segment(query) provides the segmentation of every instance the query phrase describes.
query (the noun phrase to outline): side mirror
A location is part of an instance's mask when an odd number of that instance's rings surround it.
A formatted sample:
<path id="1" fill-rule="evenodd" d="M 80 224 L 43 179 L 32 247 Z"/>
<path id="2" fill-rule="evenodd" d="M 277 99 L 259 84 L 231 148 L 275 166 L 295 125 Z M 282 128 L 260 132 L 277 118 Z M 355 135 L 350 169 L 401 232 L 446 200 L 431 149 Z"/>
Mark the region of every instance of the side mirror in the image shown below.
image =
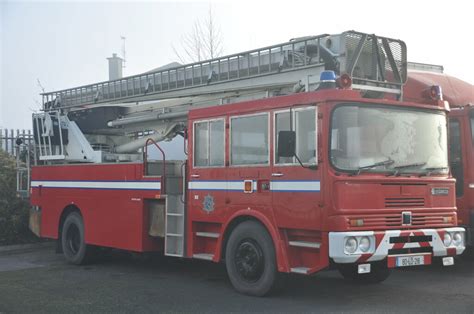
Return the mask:
<path id="1" fill-rule="evenodd" d="M 296 152 L 296 132 L 294 131 L 279 131 L 278 134 L 278 156 L 281 157 L 294 157 Z"/>

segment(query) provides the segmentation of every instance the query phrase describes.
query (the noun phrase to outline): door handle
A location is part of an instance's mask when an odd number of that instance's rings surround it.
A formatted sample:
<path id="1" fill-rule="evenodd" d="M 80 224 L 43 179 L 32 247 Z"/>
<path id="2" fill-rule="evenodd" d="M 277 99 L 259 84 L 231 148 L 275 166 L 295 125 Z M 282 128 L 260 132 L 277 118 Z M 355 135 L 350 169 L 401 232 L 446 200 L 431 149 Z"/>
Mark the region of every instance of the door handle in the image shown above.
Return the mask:
<path id="1" fill-rule="evenodd" d="M 281 177 L 284 175 L 281 173 L 272 173 L 271 176 L 274 177 Z"/>
<path id="2" fill-rule="evenodd" d="M 198 178 L 201 176 L 198 174 L 191 174 L 191 178 Z"/>

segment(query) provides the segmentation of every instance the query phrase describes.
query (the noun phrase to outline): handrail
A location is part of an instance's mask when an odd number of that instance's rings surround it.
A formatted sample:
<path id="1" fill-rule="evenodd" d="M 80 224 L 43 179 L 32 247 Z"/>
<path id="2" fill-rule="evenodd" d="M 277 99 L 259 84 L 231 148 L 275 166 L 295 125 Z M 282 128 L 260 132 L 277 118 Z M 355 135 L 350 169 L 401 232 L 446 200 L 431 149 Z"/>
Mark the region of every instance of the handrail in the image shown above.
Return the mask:
<path id="1" fill-rule="evenodd" d="M 147 148 L 150 142 L 152 142 L 160 151 L 162 155 L 163 161 L 163 170 L 161 184 L 161 189 L 162 191 L 166 191 L 165 187 L 166 177 L 166 160 L 165 153 L 161 147 L 160 147 L 156 141 L 151 138 L 148 138 L 145 143 L 143 155 L 144 171 L 144 175 L 146 176 L 148 172 L 148 167 L 147 154 L 148 150 Z"/>

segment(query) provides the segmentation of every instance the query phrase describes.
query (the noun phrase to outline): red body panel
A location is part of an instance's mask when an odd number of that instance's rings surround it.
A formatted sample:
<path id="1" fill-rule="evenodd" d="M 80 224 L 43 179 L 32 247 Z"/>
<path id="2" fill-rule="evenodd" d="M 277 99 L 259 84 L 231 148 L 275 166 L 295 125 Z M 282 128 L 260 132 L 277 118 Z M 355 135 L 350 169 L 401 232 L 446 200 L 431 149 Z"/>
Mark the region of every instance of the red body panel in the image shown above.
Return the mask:
<path id="1" fill-rule="evenodd" d="M 90 244 L 136 251 L 146 251 L 159 249 L 162 244 L 147 236 L 149 222 L 148 213 L 142 200 L 159 198 L 161 192 L 159 188 L 155 190 L 119 189 L 103 187 L 97 188 L 48 187 L 44 184 L 32 189 L 31 200 L 32 204 L 42 207 L 41 236 L 54 239 L 58 238 L 59 225 L 61 214 L 66 207 L 73 205 L 79 209 L 84 220 L 86 242 Z M 74 165 L 40 166 L 32 168 L 32 181 L 62 182 L 63 184 L 72 186 L 78 182 L 92 185 L 91 181 L 107 183 L 120 182 L 149 181 L 155 181 L 159 182 L 159 178 L 143 178 L 143 167 L 141 163 L 130 163 L 126 164 L 108 164 L 96 165 L 92 164 Z"/>

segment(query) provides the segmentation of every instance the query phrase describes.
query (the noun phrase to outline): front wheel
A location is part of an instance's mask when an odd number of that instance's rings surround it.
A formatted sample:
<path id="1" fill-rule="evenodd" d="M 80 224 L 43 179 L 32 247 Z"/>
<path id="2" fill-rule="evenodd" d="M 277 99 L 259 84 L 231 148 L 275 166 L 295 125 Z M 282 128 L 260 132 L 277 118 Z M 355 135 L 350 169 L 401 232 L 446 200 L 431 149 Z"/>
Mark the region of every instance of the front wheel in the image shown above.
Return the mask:
<path id="1" fill-rule="evenodd" d="M 390 274 L 390 270 L 384 262 L 376 262 L 371 264 L 371 273 L 359 274 L 358 271 L 358 264 L 337 264 L 338 269 L 341 274 L 345 279 L 354 281 L 362 283 L 372 284 L 379 283 L 384 281 L 388 278 Z"/>
<path id="2" fill-rule="evenodd" d="M 273 290 L 277 286 L 278 273 L 276 261 L 274 245 L 271 237 L 265 228 L 260 224 L 254 221 L 246 221 L 237 226 L 231 234 L 226 247 L 225 259 L 228 276 L 232 284 L 237 291 L 244 294 L 256 296 L 264 296 Z"/>
<path id="3" fill-rule="evenodd" d="M 74 264 L 79 265 L 84 264 L 88 261 L 91 254 L 91 249 L 85 242 L 84 229 L 84 225 L 83 220 L 80 214 L 76 212 L 73 212 L 68 215 L 63 225 L 61 239 L 62 250 L 65 257 L 68 262 Z"/>

